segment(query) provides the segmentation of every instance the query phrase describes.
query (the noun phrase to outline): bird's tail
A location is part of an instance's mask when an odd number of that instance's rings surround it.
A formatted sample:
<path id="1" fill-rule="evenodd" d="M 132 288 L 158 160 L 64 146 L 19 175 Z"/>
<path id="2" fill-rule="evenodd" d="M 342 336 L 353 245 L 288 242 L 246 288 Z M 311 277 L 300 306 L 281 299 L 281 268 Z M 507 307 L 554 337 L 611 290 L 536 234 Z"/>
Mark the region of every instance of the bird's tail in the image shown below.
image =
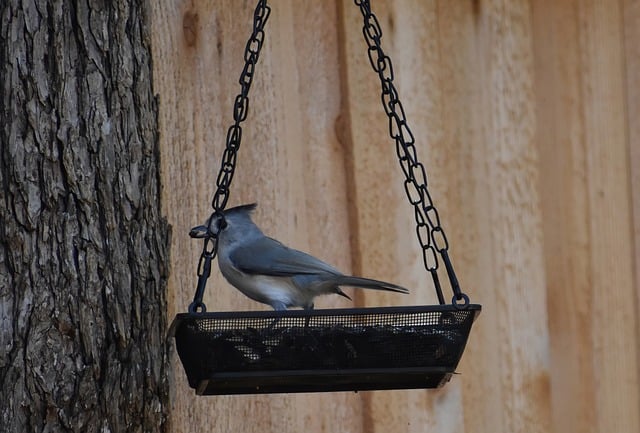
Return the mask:
<path id="1" fill-rule="evenodd" d="M 390 291 L 399 293 L 408 294 L 409 290 L 403 287 L 390 283 L 373 279 L 351 276 L 339 276 L 335 281 L 336 286 L 347 286 L 370 289 Z M 338 293 L 346 297 L 339 289 Z"/>

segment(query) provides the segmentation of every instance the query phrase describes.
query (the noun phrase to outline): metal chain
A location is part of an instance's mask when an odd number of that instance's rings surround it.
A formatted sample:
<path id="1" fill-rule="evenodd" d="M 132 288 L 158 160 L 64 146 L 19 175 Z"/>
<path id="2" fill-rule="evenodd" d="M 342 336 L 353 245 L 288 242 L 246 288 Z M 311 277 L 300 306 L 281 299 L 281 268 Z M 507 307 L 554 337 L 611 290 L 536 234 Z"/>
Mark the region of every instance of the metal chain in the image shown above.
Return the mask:
<path id="1" fill-rule="evenodd" d="M 468 305 L 469 297 L 461 291 L 448 253 L 449 243 L 441 224 L 439 215 L 428 190 L 428 180 L 424 165 L 418 161 L 414 136 L 407 123 L 404 107 L 399 99 L 399 94 L 393 82 L 394 78 L 393 66 L 390 57 L 386 55 L 381 46 L 382 30 L 376 16 L 372 13 L 369 0 L 354 0 L 355 5 L 358 6 L 363 17 L 363 35 L 368 47 L 368 58 L 373 69 L 378 75 L 381 85 L 381 99 L 385 112 L 389 119 L 389 135 L 395 140 L 397 156 L 402 170 L 405 176 L 404 187 L 409 202 L 413 205 L 416 224 L 416 233 L 421 247 L 425 269 L 431 273 L 440 305 L 445 303 L 437 272 L 439 266 L 437 252 L 442 257 L 454 295 L 452 302 L 456 305 L 463 299 L 462 307 Z"/>
<path id="2" fill-rule="evenodd" d="M 253 80 L 256 64 L 265 38 L 264 27 L 271 11 L 266 0 L 259 0 L 254 13 L 253 30 L 246 45 L 244 54 L 245 64 L 239 79 L 241 91 L 235 99 L 233 110 L 234 123 L 228 130 L 226 140 L 226 147 L 223 154 L 221 166 L 216 181 L 217 188 L 212 201 L 213 210 L 220 213 L 226 206 L 230 192 L 229 188 L 234 174 L 237 157 L 237 153 L 241 143 L 242 131 L 240 124 L 246 119 L 249 107 L 249 101 L 248 94 Z"/>
<path id="3" fill-rule="evenodd" d="M 238 151 L 241 143 L 242 131 L 241 123 L 246 119 L 249 108 L 249 101 L 248 94 L 254 77 L 255 69 L 265 37 L 264 29 L 271 11 L 266 0 L 259 0 L 255 9 L 253 17 L 253 29 L 245 47 L 244 56 L 245 64 L 239 79 L 241 89 L 240 93 L 236 96 L 233 108 L 233 115 L 234 123 L 229 127 L 226 138 L 226 146 L 222 156 L 222 162 L 216 180 L 217 189 L 212 200 L 212 207 L 214 211 L 209 220 L 215 216 L 221 214 L 227 204 L 230 193 L 230 187 L 235 171 Z M 217 239 L 206 236 L 197 269 L 198 283 L 193 302 L 189 306 L 189 313 L 206 312 L 206 307 L 202 300 L 206 283 L 211 271 L 211 263 L 217 252 Z"/>

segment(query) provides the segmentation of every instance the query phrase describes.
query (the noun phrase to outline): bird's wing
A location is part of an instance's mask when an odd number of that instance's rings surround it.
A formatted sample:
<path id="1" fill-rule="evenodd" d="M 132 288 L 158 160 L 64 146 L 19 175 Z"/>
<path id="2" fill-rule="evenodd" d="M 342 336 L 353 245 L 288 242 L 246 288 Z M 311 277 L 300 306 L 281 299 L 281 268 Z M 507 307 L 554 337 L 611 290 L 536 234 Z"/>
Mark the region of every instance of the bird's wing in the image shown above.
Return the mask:
<path id="1" fill-rule="evenodd" d="M 235 248 L 229 257 L 236 267 L 244 273 L 277 276 L 294 276 L 302 274 L 325 274 L 342 275 L 339 271 L 326 263 L 306 253 L 287 247 L 278 241 L 268 237 L 262 237 Z"/>

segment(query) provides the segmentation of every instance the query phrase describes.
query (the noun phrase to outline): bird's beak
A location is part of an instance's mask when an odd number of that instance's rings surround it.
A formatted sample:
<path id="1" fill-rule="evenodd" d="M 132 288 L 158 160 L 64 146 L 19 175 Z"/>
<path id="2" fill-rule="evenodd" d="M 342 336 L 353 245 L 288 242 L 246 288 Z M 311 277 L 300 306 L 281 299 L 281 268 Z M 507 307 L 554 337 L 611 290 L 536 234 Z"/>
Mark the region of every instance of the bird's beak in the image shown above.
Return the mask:
<path id="1" fill-rule="evenodd" d="M 192 238 L 202 238 L 213 237 L 211 233 L 209 232 L 208 227 L 204 225 L 200 225 L 195 227 L 190 230 L 189 236 Z"/>

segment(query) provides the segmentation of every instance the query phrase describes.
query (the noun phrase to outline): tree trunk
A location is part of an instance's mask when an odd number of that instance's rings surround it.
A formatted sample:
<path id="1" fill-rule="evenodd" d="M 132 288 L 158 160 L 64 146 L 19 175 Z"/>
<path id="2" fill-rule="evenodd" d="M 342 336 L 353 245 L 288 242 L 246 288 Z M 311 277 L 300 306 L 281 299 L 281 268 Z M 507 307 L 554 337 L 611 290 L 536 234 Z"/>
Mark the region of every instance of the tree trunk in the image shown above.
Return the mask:
<path id="1" fill-rule="evenodd" d="M 160 214 L 160 197 L 157 108 L 152 92 L 150 45 L 145 0 L 3 0 L 0 5 L 0 139 L 0 396 L 0 432 L 64 431 L 101 432 L 165 431 L 168 396 L 166 333 L 166 281 L 168 270 L 169 226 Z"/>

